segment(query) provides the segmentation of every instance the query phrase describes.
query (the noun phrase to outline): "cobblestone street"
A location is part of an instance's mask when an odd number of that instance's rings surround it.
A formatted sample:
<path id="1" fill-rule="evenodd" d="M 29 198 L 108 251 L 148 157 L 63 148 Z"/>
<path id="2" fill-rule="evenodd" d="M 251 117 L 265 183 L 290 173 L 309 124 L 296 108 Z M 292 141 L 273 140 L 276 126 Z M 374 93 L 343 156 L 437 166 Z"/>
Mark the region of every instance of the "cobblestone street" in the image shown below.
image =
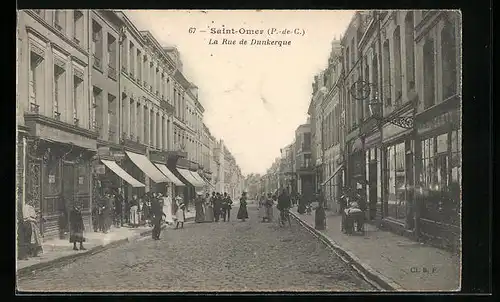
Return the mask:
<path id="1" fill-rule="evenodd" d="M 236 221 L 198 224 L 188 222 L 182 230 L 168 229 L 162 233 L 162 240 L 156 242 L 150 238 L 107 250 L 101 253 L 77 260 L 69 265 L 40 272 L 18 282 L 18 289 L 22 291 L 56 291 L 67 292 L 90 291 L 293 291 L 371 291 L 375 289 L 356 275 L 353 269 L 348 266 L 308 232 L 292 220 L 292 228 L 281 228 L 275 223 L 258 223 L 257 218 L 257 207 L 249 206 L 250 219 L 245 222 Z M 237 208 L 233 208 L 232 215 L 236 216 Z"/>

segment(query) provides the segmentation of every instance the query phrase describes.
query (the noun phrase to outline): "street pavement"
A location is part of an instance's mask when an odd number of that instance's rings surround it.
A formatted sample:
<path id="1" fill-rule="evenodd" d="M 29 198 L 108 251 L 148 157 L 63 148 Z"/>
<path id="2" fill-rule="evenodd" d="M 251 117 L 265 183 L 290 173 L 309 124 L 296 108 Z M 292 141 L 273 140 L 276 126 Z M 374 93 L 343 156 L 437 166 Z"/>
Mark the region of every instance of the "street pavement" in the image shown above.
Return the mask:
<path id="1" fill-rule="evenodd" d="M 184 229 L 175 230 L 169 229 L 163 232 L 160 241 L 153 240 L 149 237 L 78 259 L 68 265 L 39 272 L 18 281 L 18 291 L 67 292 L 92 291 L 125 291 L 129 292 L 146 291 L 288 291 L 372 291 L 376 290 L 364 280 L 322 243 L 294 221 L 291 227 L 280 228 L 275 221 L 271 223 L 260 223 L 257 218 L 258 210 L 252 203 L 249 207 L 249 219 L 244 222 L 236 221 L 237 207 L 232 208 L 232 222 L 206 223 L 186 223 Z"/>

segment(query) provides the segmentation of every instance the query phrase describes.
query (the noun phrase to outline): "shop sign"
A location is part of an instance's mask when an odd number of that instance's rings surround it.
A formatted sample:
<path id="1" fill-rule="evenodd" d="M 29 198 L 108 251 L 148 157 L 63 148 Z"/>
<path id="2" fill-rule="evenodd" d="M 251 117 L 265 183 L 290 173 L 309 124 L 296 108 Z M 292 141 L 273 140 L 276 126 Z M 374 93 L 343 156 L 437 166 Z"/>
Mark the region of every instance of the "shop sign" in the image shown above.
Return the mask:
<path id="1" fill-rule="evenodd" d="M 126 155 L 125 154 L 124 152 L 120 151 L 114 151 L 110 154 L 115 158 L 115 160 L 119 161 L 124 159 Z"/>
<path id="2" fill-rule="evenodd" d="M 49 184 L 51 184 L 55 183 L 55 175 L 49 175 L 49 179 L 48 180 Z"/>
<path id="3" fill-rule="evenodd" d="M 84 177 L 83 176 L 79 176 L 78 179 L 78 183 L 79 185 L 83 185 L 84 183 Z"/>
<path id="4" fill-rule="evenodd" d="M 447 125 L 458 125 L 459 121 L 458 111 L 456 110 L 452 110 L 454 111 L 449 111 L 439 115 L 435 116 L 427 121 L 423 122 L 417 124 L 417 130 L 418 134 L 421 134 L 434 129 Z"/>

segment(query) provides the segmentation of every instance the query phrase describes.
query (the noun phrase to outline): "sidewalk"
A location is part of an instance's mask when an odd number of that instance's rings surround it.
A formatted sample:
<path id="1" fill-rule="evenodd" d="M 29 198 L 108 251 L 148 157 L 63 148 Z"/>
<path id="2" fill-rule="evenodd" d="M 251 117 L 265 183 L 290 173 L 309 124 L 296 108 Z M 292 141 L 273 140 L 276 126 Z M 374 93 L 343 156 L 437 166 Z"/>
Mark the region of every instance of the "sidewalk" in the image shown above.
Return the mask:
<path id="1" fill-rule="evenodd" d="M 63 264 L 67 261 L 72 261 L 77 258 L 87 255 L 94 254 L 114 246 L 122 244 L 152 234 L 152 228 L 148 226 L 143 226 L 136 228 L 124 227 L 118 228 L 112 227 L 110 231 L 106 234 L 99 232 L 85 232 L 86 241 L 83 246 L 87 249 L 83 251 L 73 251 L 73 246 L 68 239 L 56 239 L 48 240 L 43 242 L 43 252 L 37 257 L 32 257 L 27 260 L 17 260 L 17 265 L 16 269 L 18 277 L 27 274 L 31 273 L 37 270 L 45 269 L 56 265 Z M 195 215 L 194 211 L 186 212 L 186 221 L 193 220 Z M 162 229 L 167 228 L 167 225 L 163 224 Z"/>
<path id="2" fill-rule="evenodd" d="M 384 288 L 397 291 L 458 291 L 460 287 L 460 256 L 449 252 L 413 241 L 405 237 L 381 230 L 370 224 L 365 225 L 366 232 L 364 236 L 349 236 L 342 233 L 340 229 L 341 221 L 341 216 L 335 213 L 327 212 L 327 229 L 323 231 L 314 230 L 314 212 L 310 215 L 302 215 L 293 211 L 292 215 L 307 225 L 308 228 L 328 241 L 330 245 L 364 273 L 374 278 L 376 283 L 385 285 Z"/>

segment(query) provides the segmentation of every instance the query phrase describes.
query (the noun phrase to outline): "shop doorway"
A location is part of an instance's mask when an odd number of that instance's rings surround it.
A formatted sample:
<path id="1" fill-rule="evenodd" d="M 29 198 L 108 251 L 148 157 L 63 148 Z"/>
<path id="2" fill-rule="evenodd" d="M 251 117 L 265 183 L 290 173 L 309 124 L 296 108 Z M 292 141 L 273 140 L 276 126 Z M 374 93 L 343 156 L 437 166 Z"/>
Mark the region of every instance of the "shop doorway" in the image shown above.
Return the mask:
<path id="1" fill-rule="evenodd" d="M 67 234 L 69 231 L 69 213 L 74 205 L 75 193 L 75 168 L 73 164 L 69 163 L 63 162 L 62 181 L 62 197 L 60 211 L 61 211 L 60 215 L 62 216 L 60 219 L 59 227 L 61 234 Z"/>
<path id="2" fill-rule="evenodd" d="M 377 210 L 377 162 L 375 161 L 370 161 L 369 166 L 368 178 L 369 194 L 369 219 L 371 220 L 375 219 L 376 214 Z"/>

